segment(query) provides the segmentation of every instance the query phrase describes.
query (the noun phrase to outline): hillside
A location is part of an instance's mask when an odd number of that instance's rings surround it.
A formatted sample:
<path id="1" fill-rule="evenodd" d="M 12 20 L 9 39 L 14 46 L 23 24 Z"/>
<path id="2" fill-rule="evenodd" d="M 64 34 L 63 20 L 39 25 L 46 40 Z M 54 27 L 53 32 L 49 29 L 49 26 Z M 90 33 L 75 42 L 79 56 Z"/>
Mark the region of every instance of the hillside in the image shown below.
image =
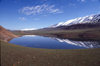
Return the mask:
<path id="1" fill-rule="evenodd" d="M 96 15 L 91 15 L 83 17 L 72 19 L 65 22 L 61 22 L 57 24 L 55 24 L 47 28 L 56 28 L 61 26 L 65 26 L 63 27 L 67 26 L 75 25 L 79 24 L 79 25 L 84 24 L 82 25 L 86 24 L 84 25 L 88 24 L 89 26 L 94 27 L 95 25 L 100 26 L 100 18 L 100 14 L 94 14 Z M 91 25 L 89 25 L 89 24 L 90 24 Z M 74 26 L 72 26 L 72 27 L 73 27 Z M 78 26 L 78 27 L 79 27 L 80 26 Z M 98 24 L 99 24 L 99 25 L 98 25 Z"/>
<path id="2" fill-rule="evenodd" d="M 16 37 L 19 37 L 15 35 L 1 26 L 0 27 L 0 40 L 8 42 L 6 41 L 9 40 Z"/>

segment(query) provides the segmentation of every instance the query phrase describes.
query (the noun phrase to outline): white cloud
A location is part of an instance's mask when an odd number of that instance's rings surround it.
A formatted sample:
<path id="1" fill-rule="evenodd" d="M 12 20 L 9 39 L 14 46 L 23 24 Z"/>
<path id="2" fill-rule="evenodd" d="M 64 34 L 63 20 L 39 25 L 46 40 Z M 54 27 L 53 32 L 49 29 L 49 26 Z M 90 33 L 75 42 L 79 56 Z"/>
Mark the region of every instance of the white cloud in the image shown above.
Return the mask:
<path id="1" fill-rule="evenodd" d="M 67 6 L 71 7 L 69 6 L 76 8 L 77 8 L 76 4 L 69 3 L 70 4 Z"/>
<path id="2" fill-rule="evenodd" d="M 24 17 L 19 17 L 19 18 L 21 21 L 26 20 L 28 20 Z"/>
<path id="3" fill-rule="evenodd" d="M 87 3 L 85 2 L 91 1 L 96 2 L 100 0 L 76 0 L 82 2 L 83 2 Z"/>
<path id="4" fill-rule="evenodd" d="M 46 16 L 48 15 L 44 15 L 42 16 Z"/>
<path id="5" fill-rule="evenodd" d="M 16 3 L 17 3 L 17 1 L 13 1 Z"/>
<path id="6" fill-rule="evenodd" d="M 85 2 L 87 0 L 76 0 L 78 1 Z"/>
<path id="7" fill-rule="evenodd" d="M 19 9 L 19 13 L 24 13 L 25 15 L 29 15 L 33 14 L 33 15 L 37 14 L 41 14 L 45 12 L 52 13 L 62 13 L 62 11 L 61 11 L 57 8 L 55 8 L 55 5 L 52 5 L 50 6 L 46 4 L 42 4 L 44 5 L 30 6 L 32 7 L 26 6 L 28 7 L 24 7 L 21 9 Z"/>
<path id="8" fill-rule="evenodd" d="M 89 1 L 90 0 L 78 0 L 77 0 L 78 1 L 84 2 Z M 91 0 L 90 1 L 99 1 L 97 0 Z"/>
<path id="9" fill-rule="evenodd" d="M 21 19 L 21 17 L 18 18 Z"/>
<path id="10" fill-rule="evenodd" d="M 69 3 L 69 6 L 75 6 L 75 4 Z"/>
<path id="11" fill-rule="evenodd" d="M 86 0 L 81 0 L 83 2 Z"/>

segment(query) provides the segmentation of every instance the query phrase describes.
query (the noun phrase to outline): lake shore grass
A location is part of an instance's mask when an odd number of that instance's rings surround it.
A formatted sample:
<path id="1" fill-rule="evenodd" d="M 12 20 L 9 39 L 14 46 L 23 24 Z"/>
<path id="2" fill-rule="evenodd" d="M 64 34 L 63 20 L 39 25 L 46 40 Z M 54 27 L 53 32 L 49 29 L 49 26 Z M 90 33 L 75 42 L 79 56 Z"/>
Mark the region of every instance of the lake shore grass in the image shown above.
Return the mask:
<path id="1" fill-rule="evenodd" d="M 41 36 L 54 37 L 59 37 L 67 39 L 84 39 L 95 40 L 99 40 L 100 38 L 100 28 L 90 28 L 86 29 L 81 29 L 69 30 L 65 30 L 61 29 L 63 30 L 59 29 L 41 29 L 29 31 L 25 31 L 21 32 L 17 31 L 12 31 L 13 34 L 22 36 L 23 35 L 37 35 Z"/>
<path id="2" fill-rule="evenodd" d="M 0 41 L 1 47 L 1 66 L 100 66 L 100 48 L 96 49 L 45 49 L 33 48 L 25 47 L 13 44 L 8 43 L 6 42 Z"/>

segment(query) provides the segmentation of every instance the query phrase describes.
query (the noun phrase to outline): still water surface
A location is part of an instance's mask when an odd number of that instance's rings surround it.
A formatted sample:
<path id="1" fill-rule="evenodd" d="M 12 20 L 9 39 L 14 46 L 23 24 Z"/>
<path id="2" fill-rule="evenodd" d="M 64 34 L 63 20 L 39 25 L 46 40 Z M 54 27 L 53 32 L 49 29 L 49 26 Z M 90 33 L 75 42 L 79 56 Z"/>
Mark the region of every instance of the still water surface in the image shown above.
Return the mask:
<path id="1" fill-rule="evenodd" d="M 93 48 L 100 48 L 100 42 L 98 41 L 75 41 L 67 39 L 63 39 L 52 37 L 46 37 L 31 35 L 24 35 L 24 36 L 12 39 L 9 43 L 13 43 L 14 44 L 23 46 L 28 47 L 38 48 L 51 49 L 78 49 Z"/>

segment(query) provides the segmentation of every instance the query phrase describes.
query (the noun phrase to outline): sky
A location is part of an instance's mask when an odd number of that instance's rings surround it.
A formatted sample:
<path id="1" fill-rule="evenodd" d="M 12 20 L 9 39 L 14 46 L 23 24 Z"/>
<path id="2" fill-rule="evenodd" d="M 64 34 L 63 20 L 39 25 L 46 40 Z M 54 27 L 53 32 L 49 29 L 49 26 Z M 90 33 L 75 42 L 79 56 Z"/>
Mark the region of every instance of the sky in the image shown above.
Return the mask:
<path id="1" fill-rule="evenodd" d="M 33 29 L 38 29 L 51 26 L 53 24 L 59 23 L 60 22 L 64 22 L 68 20 L 77 18 L 82 17 L 89 15 L 98 14 L 100 13 L 100 0 L 0 0 L 0 25 L 7 29 L 13 30 L 30 29 L 35 28 Z"/>

